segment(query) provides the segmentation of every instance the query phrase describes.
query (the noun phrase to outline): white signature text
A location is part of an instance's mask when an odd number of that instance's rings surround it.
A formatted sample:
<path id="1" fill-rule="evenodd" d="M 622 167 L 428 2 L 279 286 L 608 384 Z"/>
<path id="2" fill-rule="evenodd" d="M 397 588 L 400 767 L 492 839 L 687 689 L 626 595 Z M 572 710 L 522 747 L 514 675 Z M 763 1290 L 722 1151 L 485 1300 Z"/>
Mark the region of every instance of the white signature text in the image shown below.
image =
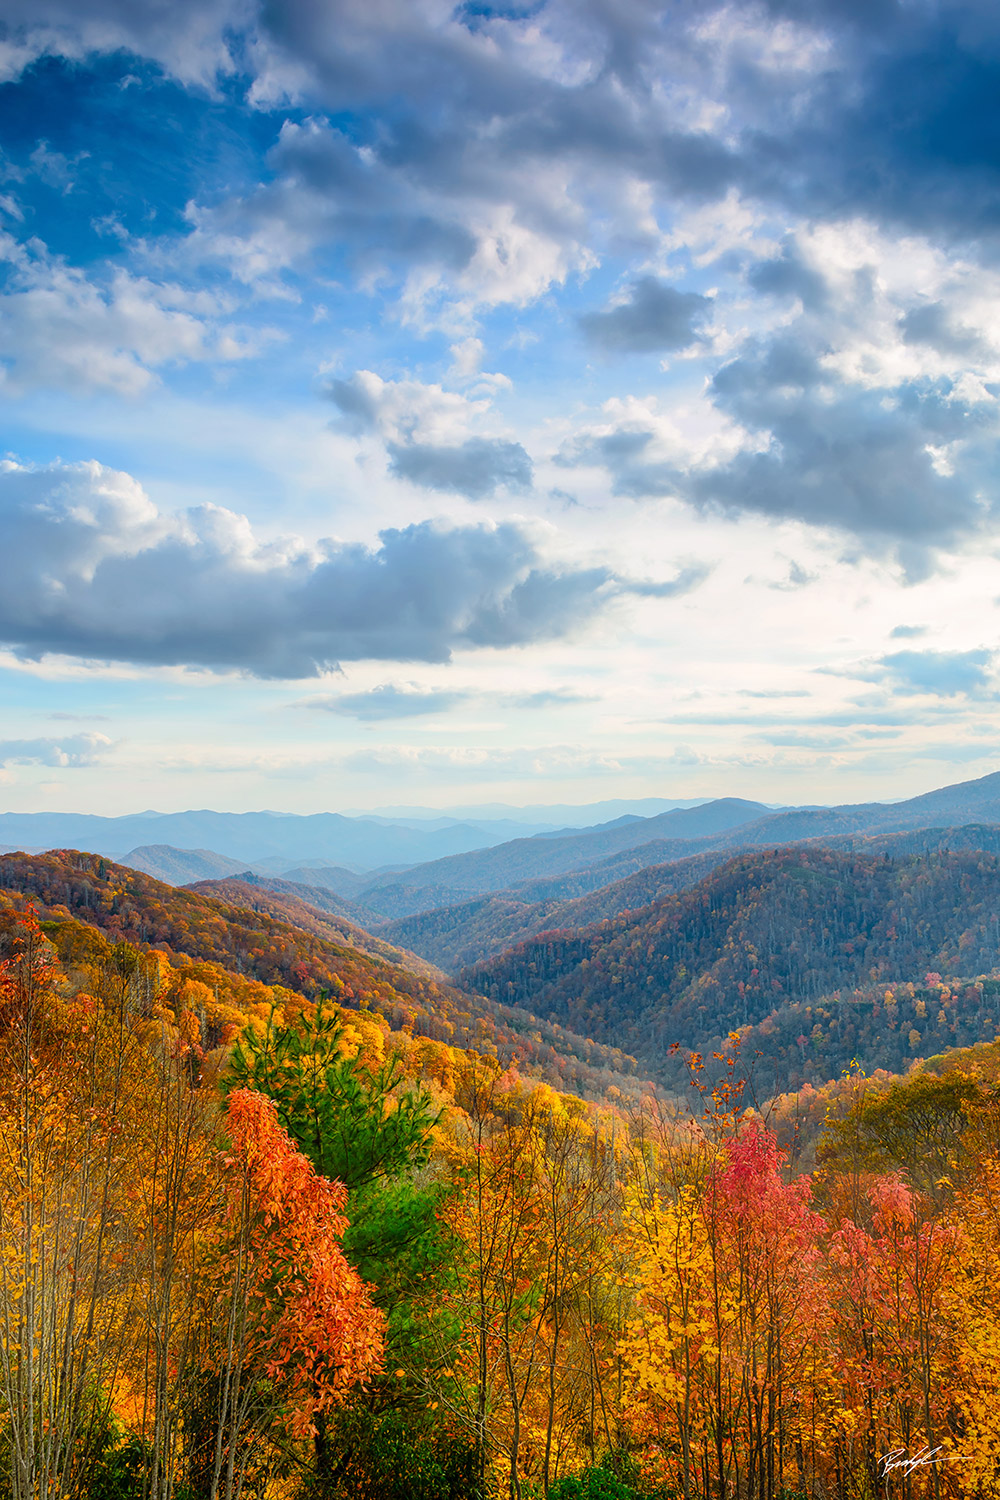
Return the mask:
<path id="1" fill-rule="evenodd" d="M 942 1447 L 932 1448 L 926 1446 L 911 1456 L 906 1450 L 901 1448 L 893 1450 L 881 1456 L 879 1463 L 881 1477 L 886 1478 L 890 1473 L 898 1471 L 907 1477 L 918 1469 L 932 1465 L 961 1460 L 964 1456 L 955 1454 L 944 1454 Z"/>

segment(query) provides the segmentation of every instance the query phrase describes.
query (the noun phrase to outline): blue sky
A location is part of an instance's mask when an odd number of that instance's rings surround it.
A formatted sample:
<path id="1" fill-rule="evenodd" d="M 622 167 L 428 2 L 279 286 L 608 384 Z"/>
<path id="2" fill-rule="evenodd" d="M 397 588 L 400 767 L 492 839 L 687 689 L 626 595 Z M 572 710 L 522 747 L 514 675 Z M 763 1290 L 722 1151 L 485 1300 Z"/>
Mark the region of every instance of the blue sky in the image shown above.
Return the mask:
<path id="1" fill-rule="evenodd" d="M 1000 368 L 1000 13 L 990 4 L 584 0 L 499 4 L 403 0 L 6 0 L 0 12 L 0 537 L 0 781 L 10 809 L 336 808 L 731 794 L 788 802 L 896 797 L 996 769 Z"/>

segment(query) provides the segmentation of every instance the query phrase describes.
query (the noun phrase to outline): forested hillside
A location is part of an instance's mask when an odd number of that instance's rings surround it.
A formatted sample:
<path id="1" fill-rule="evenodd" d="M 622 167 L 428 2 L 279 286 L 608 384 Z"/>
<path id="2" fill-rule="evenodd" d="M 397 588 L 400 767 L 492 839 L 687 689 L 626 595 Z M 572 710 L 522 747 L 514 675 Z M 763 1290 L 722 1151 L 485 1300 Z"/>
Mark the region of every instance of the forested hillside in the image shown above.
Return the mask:
<path id="1" fill-rule="evenodd" d="M 500 893 L 386 922 L 367 912 L 368 921 L 386 940 L 419 953 L 449 972 L 473 965 L 548 929 L 574 929 L 648 905 L 690 887 L 734 855 L 729 848 L 676 858 L 683 844 L 652 844 L 568 874 L 532 881 Z M 978 824 L 955 828 L 932 828 L 878 835 L 850 835 L 814 841 L 817 847 L 898 856 L 942 850 L 979 850 L 1000 855 L 1000 826 Z M 666 852 L 666 862 L 651 862 L 651 856 Z M 631 871 L 622 878 L 613 878 L 623 868 Z"/>
<path id="2" fill-rule="evenodd" d="M 18 1500 L 58 1493 L 70 1500 L 317 1500 L 669 1500 L 730 1494 L 737 1474 L 757 1473 L 752 1499 L 877 1494 L 887 1452 L 931 1449 L 948 1459 L 955 1485 L 911 1484 L 912 1500 L 992 1496 L 1000 1431 L 992 1392 L 1000 1327 L 996 1048 L 979 1048 L 905 1077 L 854 1075 L 775 1103 L 772 1131 L 734 1086 L 696 1087 L 691 1115 L 646 1095 L 586 1105 L 482 1056 L 397 1030 L 369 1010 L 313 1003 L 301 993 L 117 938 L 115 919 L 153 892 L 124 892 L 118 873 L 74 855 L 62 877 L 106 930 L 51 909 L 41 932 L 8 888 L 0 941 L 0 1193 L 0 1408 Z M 813 1177 L 790 1177 L 782 1142 L 822 1167 Z M 44 889 L 56 878 L 50 863 L 35 880 Z"/>
<path id="3" fill-rule="evenodd" d="M 119 860 L 121 864 L 136 869 L 170 885 L 182 885 L 199 881 L 224 878 L 241 873 L 244 867 L 240 862 L 206 849 L 181 849 L 165 844 L 141 846 L 133 849 Z"/>
<path id="4" fill-rule="evenodd" d="M 737 855 L 686 892 L 580 931 L 545 933 L 494 960 L 466 969 L 463 982 L 495 999 L 524 1006 L 599 1039 L 613 1038 L 652 1066 L 661 1066 L 670 1044 L 701 1048 L 718 1035 L 763 1021 L 778 1005 L 816 1000 L 833 992 L 876 981 L 910 980 L 931 971 L 962 975 L 988 973 L 1000 958 L 1000 860 L 994 855 L 954 852 L 896 858 L 796 847 Z"/>
<path id="5" fill-rule="evenodd" d="M 434 967 L 410 951 L 401 956 L 398 945 L 393 945 L 390 940 L 374 936 L 367 928 L 366 919 L 373 915 L 330 890 L 279 879 L 255 875 L 248 871 L 235 876 L 192 882 L 186 888 L 196 894 L 216 898 L 228 904 L 271 915 L 326 937 L 335 942 L 342 942 L 395 962 L 402 962 L 417 972 L 431 972 Z"/>
<path id="6" fill-rule="evenodd" d="M 507 891 L 377 924 L 376 929 L 385 939 L 423 955 L 450 973 L 510 948 L 548 928 L 575 929 L 633 908 L 643 907 L 674 892 L 687 889 L 730 856 L 722 850 L 640 869 L 623 879 L 611 881 L 584 895 L 567 897 L 560 893 L 578 883 L 572 874 L 534 881 Z M 585 874 L 596 873 L 601 867 L 594 867 Z"/>
<path id="7" fill-rule="evenodd" d="M 869 984 L 852 990 L 836 991 L 813 1003 L 799 1002 L 778 1006 L 758 1023 L 702 1039 L 700 1049 L 706 1058 L 705 1073 L 714 1080 L 729 1074 L 728 1059 L 733 1058 L 735 1074 L 746 1079 L 752 1096 L 761 1102 L 779 1093 L 820 1086 L 856 1066 L 870 1074 L 882 1069 L 903 1074 L 916 1063 L 955 1049 L 983 1045 L 1000 1035 L 1000 979 L 994 974 L 976 976 L 973 969 L 967 978 L 954 973 L 948 981 L 931 972 L 913 981 Z M 685 1056 L 679 1053 L 668 1058 L 658 1075 L 670 1089 L 682 1090 L 689 1076 Z"/>
<path id="8" fill-rule="evenodd" d="M 202 978 L 211 990 L 230 983 L 218 976 L 227 974 L 286 991 L 312 1002 L 325 998 L 383 1016 L 395 1030 L 410 1027 L 416 1034 L 514 1061 L 563 1086 L 598 1095 L 611 1085 L 634 1088 L 635 1061 L 615 1049 L 572 1034 L 505 1005 L 497 1005 L 406 967 L 406 956 L 395 951 L 395 961 L 323 934 L 324 913 L 303 910 L 308 926 L 298 926 L 260 909 L 268 898 L 236 905 L 193 891 L 169 887 L 143 874 L 78 851 L 61 851 L 39 856 L 9 855 L 0 858 L 0 912 L 11 918 L 33 907 L 56 942 L 64 925 L 73 942 L 87 946 L 86 931 L 94 928 L 118 941 L 163 954 L 165 963 L 186 968 L 193 962 L 211 967 Z M 393 953 L 385 945 L 364 935 L 370 946 Z"/>

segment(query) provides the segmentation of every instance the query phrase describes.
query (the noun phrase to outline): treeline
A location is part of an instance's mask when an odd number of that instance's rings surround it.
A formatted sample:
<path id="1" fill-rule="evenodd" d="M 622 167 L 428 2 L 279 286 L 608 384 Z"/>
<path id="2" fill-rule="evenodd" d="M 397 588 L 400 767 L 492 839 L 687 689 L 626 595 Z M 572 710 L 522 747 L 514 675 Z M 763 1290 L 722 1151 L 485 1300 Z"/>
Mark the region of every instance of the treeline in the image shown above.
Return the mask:
<path id="1" fill-rule="evenodd" d="M 903 1080 L 850 1077 L 837 1086 L 812 1177 L 790 1178 L 777 1138 L 731 1086 L 695 1084 L 695 1113 L 672 1110 L 654 1098 L 584 1103 L 483 1058 L 390 1029 L 383 1019 L 283 991 L 264 1015 L 260 982 L 233 976 L 226 1012 L 257 1006 L 218 1038 L 204 1033 L 213 991 L 184 966 L 90 930 L 61 959 L 31 919 L 12 927 L 0 980 L 0 1492 L 18 1500 L 250 1500 L 594 1500 L 784 1500 L 807 1496 L 994 1497 L 1000 1484 L 1000 1282 L 1000 1102 L 995 1051 Z"/>
<path id="2" fill-rule="evenodd" d="M 795 847 L 738 855 L 686 892 L 580 931 L 544 933 L 494 960 L 462 971 L 461 982 L 493 999 L 521 1006 L 603 1041 L 613 1038 L 652 1068 L 661 1068 L 672 1042 L 707 1051 L 715 1037 L 762 1022 L 783 1005 L 809 1003 L 847 987 L 910 979 L 932 970 L 946 975 L 990 972 L 1000 950 L 1000 859 L 980 852 L 945 852 L 897 859 Z"/>

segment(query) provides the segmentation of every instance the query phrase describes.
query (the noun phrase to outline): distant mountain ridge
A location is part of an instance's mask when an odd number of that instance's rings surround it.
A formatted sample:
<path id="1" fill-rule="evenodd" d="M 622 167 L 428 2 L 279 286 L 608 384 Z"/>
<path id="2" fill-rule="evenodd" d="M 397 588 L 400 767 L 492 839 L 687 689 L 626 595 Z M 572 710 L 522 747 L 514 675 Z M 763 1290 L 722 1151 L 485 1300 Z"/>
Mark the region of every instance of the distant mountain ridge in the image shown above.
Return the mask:
<path id="1" fill-rule="evenodd" d="M 332 892 L 364 909 L 370 925 L 398 922 L 420 913 L 456 906 L 483 896 L 507 893 L 517 904 L 578 899 L 646 868 L 704 855 L 720 856 L 740 849 L 821 839 L 828 842 L 944 826 L 1000 824 L 1000 772 L 898 802 L 781 809 L 738 798 L 722 798 L 641 818 L 627 811 L 597 827 L 536 828 L 517 838 L 496 842 L 511 827 L 508 819 L 478 826 L 441 818 L 390 825 L 381 814 L 370 820 L 329 813 L 301 816 L 273 813 L 148 813 L 114 819 L 62 814 L 0 814 L 0 843 L 33 849 L 73 844 L 116 859 L 123 847 L 133 850 L 123 858 L 175 884 L 251 871 Z"/>
<path id="2" fill-rule="evenodd" d="M 652 818 L 623 822 L 618 820 L 589 830 L 570 830 L 512 841 L 487 850 L 473 851 L 374 879 L 364 887 L 365 903 L 390 916 L 401 916 L 430 907 L 449 904 L 465 896 L 506 889 L 528 878 L 563 873 L 649 842 L 658 836 L 682 843 L 716 837 L 744 823 L 756 822 L 770 810 L 763 804 L 729 797 L 688 809 L 675 809 Z"/>
<path id="3" fill-rule="evenodd" d="M 150 846 L 202 851 L 237 861 L 242 869 L 269 858 L 281 858 L 290 866 L 318 858 L 370 870 L 429 860 L 494 844 L 510 837 L 508 826 L 449 821 L 442 827 L 423 828 L 348 817 L 337 813 L 298 815 L 260 812 L 226 813 L 205 810 L 166 814 L 148 813 L 111 818 L 88 814 L 40 813 L 0 813 L 0 842 L 17 850 L 79 847 L 118 861 L 126 851 Z"/>
<path id="4" fill-rule="evenodd" d="M 1000 823 L 1000 772 L 943 788 L 896 803 L 853 804 L 830 808 L 800 808 L 777 812 L 731 798 L 617 827 L 525 840 L 450 857 L 371 880 L 363 889 L 364 902 L 394 920 L 438 907 L 455 905 L 474 896 L 512 890 L 530 880 L 578 872 L 583 893 L 640 868 L 711 851 L 782 845 L 812 839 L 863 836 L 933 827 Z M 726 809 L 758 810 L 758 816 L 727 816 Z M 612 867 L 616 854 L 623 864 Z"/>

